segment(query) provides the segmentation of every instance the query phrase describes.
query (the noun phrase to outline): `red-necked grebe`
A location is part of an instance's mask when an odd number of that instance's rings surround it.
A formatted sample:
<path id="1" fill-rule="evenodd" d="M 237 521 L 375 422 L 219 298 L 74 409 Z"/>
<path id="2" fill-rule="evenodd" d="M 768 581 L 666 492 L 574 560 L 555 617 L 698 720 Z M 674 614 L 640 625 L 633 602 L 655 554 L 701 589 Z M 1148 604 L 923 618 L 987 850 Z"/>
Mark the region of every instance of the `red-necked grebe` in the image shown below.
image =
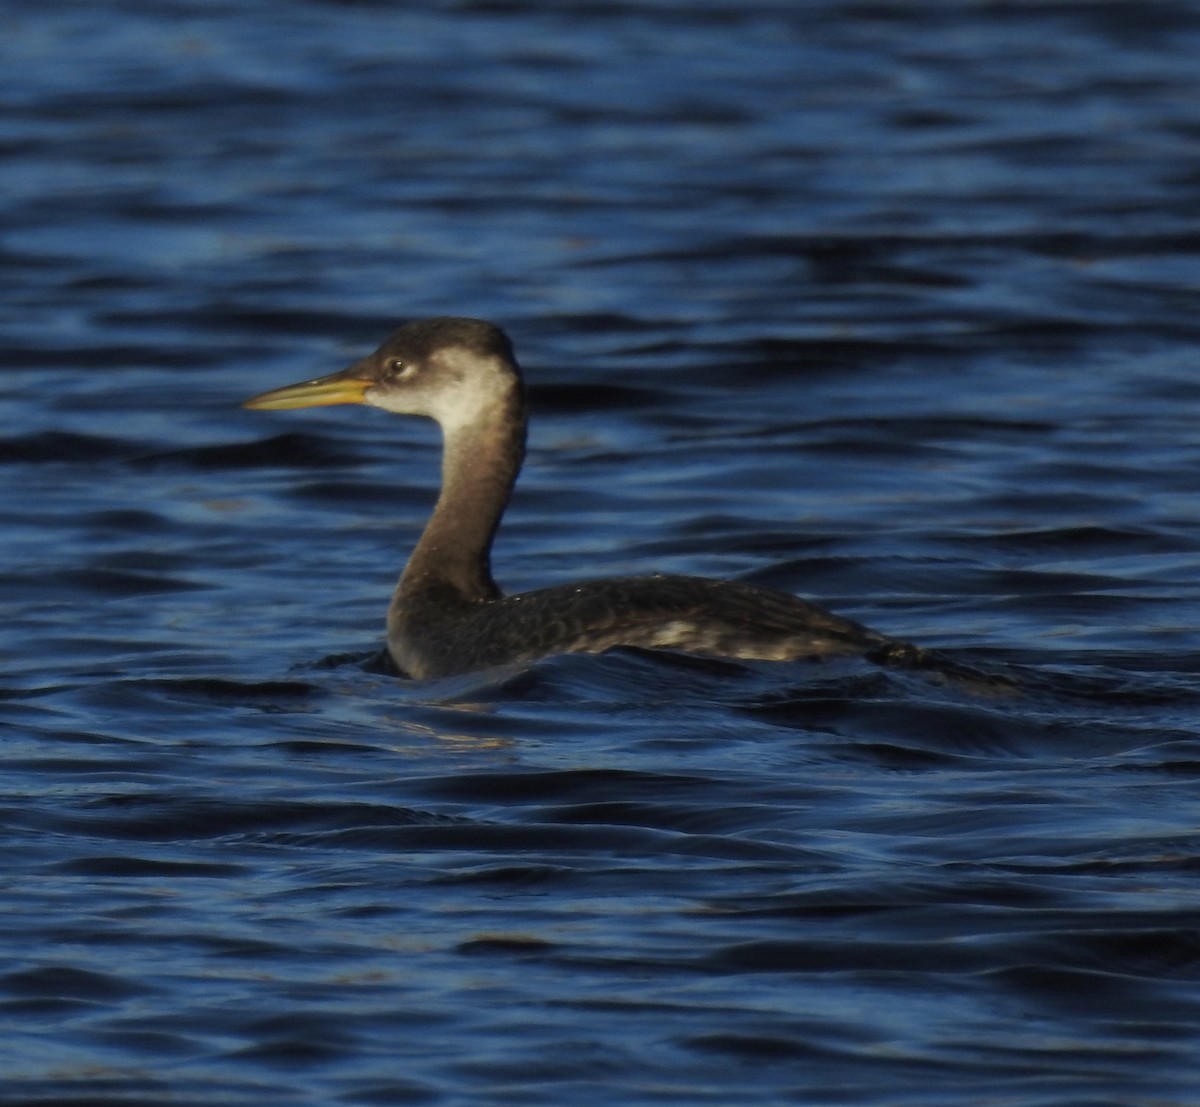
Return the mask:
<path id="1" fill-rule="evenodd" d="M 435 318 L 403 325 L 370 355 L 336 374 L 260 394 L 244 404 L 253 409 L 285 409 L 358 402 L 396 413 L 431 417 L 441 426 L 444 440 L 442 486 L 434 511 L 399 580 L 387 616 L 388 649 L 396 665 L 411 678 L 436 678 L 571 652 L 596 653 L 618 646 L 664 649 L 734 659 L 782 661 L 856 655 L 886 664 L 913 665 L 927 653 L 788 594 L 744 583 L 675 575 L 586 580 L 505 597 L 497 588 L 490 570 L 491 543 L 523 461 L 526 425 L 522 380 L 511 344 L 502 330 L 486 321 L 462 318 Z"/>

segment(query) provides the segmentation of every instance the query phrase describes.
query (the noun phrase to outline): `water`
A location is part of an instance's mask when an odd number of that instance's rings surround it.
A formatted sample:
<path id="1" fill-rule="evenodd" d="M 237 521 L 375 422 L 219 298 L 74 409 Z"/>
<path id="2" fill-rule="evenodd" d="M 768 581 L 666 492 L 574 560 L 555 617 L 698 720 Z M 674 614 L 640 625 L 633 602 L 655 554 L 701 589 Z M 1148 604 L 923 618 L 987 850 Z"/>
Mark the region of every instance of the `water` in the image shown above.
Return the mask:
<path id="1" fill-rule="evenodd" d="M 33 1104 L 555 1104 L 1171 1105 L 1200 1103 L 1198 629 L 1200 6 L 1188 3 L 971 4 L 739 3 L 538 4 L 9 4 L 0 80 L 4 620 L 0 1101 Z M 377 667 L 385 598 L 436 489 L 437 441 L 430 427 L 355 408 L 266 415 L 236 407 L 250 393 L 341 367 L 406 317 L 466 313 L 504 322 L 525 361 L 534 407 L 531 458 L 496 551 L 497 574 L 513 591 L 601 572 L 683 571 L 761 581 L 1016 679 L 1019 692 L 987 695 L 861 664 L 754 666 L 634 653 L 552 659 L 524 671 L 408 686 Z"/>

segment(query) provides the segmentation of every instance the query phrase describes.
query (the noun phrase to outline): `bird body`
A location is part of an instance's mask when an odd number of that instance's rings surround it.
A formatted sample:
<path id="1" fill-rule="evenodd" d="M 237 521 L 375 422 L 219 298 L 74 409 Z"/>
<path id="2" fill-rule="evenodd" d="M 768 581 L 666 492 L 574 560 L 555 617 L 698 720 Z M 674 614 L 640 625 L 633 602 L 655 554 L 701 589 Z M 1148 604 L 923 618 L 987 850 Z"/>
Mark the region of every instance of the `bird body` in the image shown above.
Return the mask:
<path id="1" fill-rule="evenodd" d="M 389 648 L 395 663 L 412 676 L 436 677 L 566 653 L 597 653 L 620 646 L 673 650 L 717 657 L 778 661 L 863 654 L 887 645 L 890 639 L 787 594 L 747 584 L 687 576 L 665 575 L 585 580 L 479 602 L 464 602 L 459 595 L 430 588 L 397 591 L 389 611 Z"/>
<path id="2" fill-rule="evenodd" d="M 397 666 L 410 677 L 428 679 L 528 661 L 560 653 L 596 653 L 619 646 L 665 649 L 726 658 L 779 661 L 854 655 L 895 663 L 924 652 L 786 593 L 740 582 L 674 575 L 594 579 L 504 597 L 491 576 L 491 544 L 523 461 L 526 419 L 522 380 L 511 345 L 501 329 L 479 319 L 435 318 L 401 326 L 377 351 L 339 373 L 264 393 L 246 402 L 247 408 L 276 409 L 360 402 L 395 413 L 435 418 L 443 432 L 442 486 L 433 513 L 401 576 L 388 611 L 388 650 Z"/>

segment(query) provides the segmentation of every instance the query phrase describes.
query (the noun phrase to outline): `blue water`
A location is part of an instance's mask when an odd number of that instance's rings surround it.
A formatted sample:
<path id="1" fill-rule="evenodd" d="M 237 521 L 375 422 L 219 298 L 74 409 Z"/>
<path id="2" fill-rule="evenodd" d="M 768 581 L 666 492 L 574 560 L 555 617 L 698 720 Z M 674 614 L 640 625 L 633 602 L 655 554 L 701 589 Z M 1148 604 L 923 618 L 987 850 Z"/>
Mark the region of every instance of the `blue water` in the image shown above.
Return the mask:
<path id="1" fill-rule="evenodd" d="M 117 3 L 8 4 L 0 53 L 0 453 L 2 530 L 0 1102 L 61 1105 L 590 1104 L 1163 1107 L 1200 1103 L 1200 512 L 1200 4 L 952 4 L 701 0 L 628 3 Z M 547 660 L 527 670 L 408 685 L 378 665 L 385 599 L 437 489 L 434 428 L 361 408 L 261 414 L 237 407 L 249 394 L 342 367 L 405 319 L 440 313 L 479 315 L 507 326 L 524 361 L 534 410 L 529 462 L 496 548 L 496 574 L 511 591 L 607 572 L 689 571 L 775 585 L 1013 680 L 1016 691 L 969 689 L 864 664 L 744 665 L 635 652 Z"/>

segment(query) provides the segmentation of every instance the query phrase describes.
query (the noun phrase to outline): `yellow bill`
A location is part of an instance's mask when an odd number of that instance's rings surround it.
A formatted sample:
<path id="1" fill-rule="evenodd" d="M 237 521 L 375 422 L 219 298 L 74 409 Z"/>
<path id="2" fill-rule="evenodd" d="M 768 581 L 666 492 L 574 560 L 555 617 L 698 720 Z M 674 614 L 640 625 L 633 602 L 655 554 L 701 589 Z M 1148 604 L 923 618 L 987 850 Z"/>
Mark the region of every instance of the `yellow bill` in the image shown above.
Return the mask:
<path id="1" fill-rule="evenodd" d="M 373 385 L 373 381 L 338 373 L 329 376 L 268 391 L 243 402 L 242 407 L 254 409 L 279 410 L 352 403 L 365 403 L 365 393 Z"/>

